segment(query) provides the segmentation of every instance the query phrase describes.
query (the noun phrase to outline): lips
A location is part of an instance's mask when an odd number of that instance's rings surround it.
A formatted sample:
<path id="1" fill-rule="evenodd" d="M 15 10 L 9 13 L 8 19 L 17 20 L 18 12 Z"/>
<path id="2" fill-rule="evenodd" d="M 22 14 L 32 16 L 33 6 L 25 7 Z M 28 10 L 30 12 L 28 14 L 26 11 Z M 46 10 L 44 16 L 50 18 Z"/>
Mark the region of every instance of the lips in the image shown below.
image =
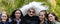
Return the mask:
<path id="1" fill-rule="evenodd" d="M 32 15 L 34 14 L 29 14 Z"/>

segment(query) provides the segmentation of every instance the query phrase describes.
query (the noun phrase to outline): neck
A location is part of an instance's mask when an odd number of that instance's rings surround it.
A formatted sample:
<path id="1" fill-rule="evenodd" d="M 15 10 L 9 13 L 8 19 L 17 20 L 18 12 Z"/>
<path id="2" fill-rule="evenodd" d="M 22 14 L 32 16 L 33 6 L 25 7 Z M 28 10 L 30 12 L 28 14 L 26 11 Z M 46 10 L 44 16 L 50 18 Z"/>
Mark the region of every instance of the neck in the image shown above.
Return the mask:
<path id="1" fill-rule="evenodd" d="M 42 21 L 44 21 L 44 19 L 39 20 Z"/>
<path id="2" fill-rule="evenodd" d="M 18 21 L 20 19 L 18 18 L 15 20 Z"/>
<path id="3" fill-rule="evenodd" d="M 45 19 L 41 20 L 41 22 L 45 21 L 43 20 Z"/>

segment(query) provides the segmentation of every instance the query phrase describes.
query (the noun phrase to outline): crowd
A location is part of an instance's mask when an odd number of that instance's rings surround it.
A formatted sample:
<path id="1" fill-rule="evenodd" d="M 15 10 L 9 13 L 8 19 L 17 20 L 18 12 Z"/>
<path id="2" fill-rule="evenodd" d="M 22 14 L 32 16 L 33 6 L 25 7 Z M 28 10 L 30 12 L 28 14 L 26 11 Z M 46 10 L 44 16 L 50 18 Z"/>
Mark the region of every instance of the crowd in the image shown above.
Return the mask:
<path id="1" fill-rule="evenodd" d="M 28 9 L 27 13 L 24 17 L 22 11 L 19 9 L 14 10 L 11 14 L 9 18 L 8 12 L 7 14 L 4 10 L 0 15 L 0 24 L 60 24 L 57 17 L 54 12 L 49 12 L 48 14 L 46 10 L 41 10 L 38 15 L 39 16 L 35 15 L 35 10 L 33 8 L 29 8 L 31 9 Z"/>

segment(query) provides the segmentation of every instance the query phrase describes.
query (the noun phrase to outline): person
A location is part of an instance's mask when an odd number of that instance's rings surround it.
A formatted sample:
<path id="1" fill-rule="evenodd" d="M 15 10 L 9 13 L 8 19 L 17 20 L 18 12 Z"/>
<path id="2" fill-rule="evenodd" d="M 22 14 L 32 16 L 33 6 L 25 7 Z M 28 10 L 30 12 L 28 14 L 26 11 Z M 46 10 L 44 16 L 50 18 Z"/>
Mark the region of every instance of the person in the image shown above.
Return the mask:
<path id="1" fill-rule="evenodd" d="M 8 19 L 9 21 L 8 17 L 9 19 L 9 15 L 5 12 L 2 12 L 1 20 L 0 24 L 10 24 L 9 22 Z"/>
<path id="2" fill-rule="evenodd" d="M 0 21 L 1 23 L 1 18 L 2 14 L 0 11 Z"/>
<path id="3" fill-rule="evenodd" d="M 51 13 L 48 13 L 48 20 L 50 21 L 49 24 L 60 24 L 58 21 L 57 17 L 53 12 L 49 12 Z"/>
<path id="4" fill-rule="evenodd" d="M 0 11 L 0 19 L 2 14 Z"/>
<path id="5" fill-rule="evenodd" d="M 23 20 L 23 24 L 38 24 L 38 16 L 33 15 L 35 14 L 35 10 L 33 8 L 29 8 L 31 9 L 28 9 L 27 14 L 23 17 L 24 19 Z"/>
<path id="6" fill-rule="evenodd" d="M 46 10 L 41 10 L 39 13 L 39 21 L 40 19 L 39 24 L 48 24 L 47 15 L 47 14 Z"/>
<path id="7" fill-rule="evenodd" d="M 17 9 L 13 11 L 10 18 L 12 19 L 10 20 L 12 20 L 10 24 L 21 24 L 23 15 L 20 9 Z"/>

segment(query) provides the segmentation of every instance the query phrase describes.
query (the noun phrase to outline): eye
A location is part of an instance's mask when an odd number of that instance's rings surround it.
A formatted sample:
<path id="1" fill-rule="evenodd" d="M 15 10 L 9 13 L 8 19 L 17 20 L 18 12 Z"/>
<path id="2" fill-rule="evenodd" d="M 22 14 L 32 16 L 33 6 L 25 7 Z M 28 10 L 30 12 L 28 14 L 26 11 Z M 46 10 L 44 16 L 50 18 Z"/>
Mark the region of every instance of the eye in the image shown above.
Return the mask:
<path id="1" fill-rule="evenodd" d="M 40 15 L 38 16 L 42 16 L 44 15 Z"/>
<path id="2" fill-rule="evenodd" d="M 49 16 L 49 18 L 51 17 L 53 16 Z"/>
<path id="3" fill-rule="evenodd" d="M 51 15 L 51 17 L 52 17 L 52 16 Z"/>
<path id="4" fill-rule="evenodd" d="M 31 12 L 34 13 L 34 11 L 29 11 L 31 14 Z"/>
<path id="5" fill-rule="evenodd" d="M 3 16 L 1 17 L 5 17 L 7 16 Z"/>
<path id="6" fill-rule="evenodd" d="M 50 17 L 52 17 L 51 15 Z"/>
<path id="7" fill-rule="evenodd" d="M 20 13 L 14 13 L 17 14 L 22 14 Z"/>

